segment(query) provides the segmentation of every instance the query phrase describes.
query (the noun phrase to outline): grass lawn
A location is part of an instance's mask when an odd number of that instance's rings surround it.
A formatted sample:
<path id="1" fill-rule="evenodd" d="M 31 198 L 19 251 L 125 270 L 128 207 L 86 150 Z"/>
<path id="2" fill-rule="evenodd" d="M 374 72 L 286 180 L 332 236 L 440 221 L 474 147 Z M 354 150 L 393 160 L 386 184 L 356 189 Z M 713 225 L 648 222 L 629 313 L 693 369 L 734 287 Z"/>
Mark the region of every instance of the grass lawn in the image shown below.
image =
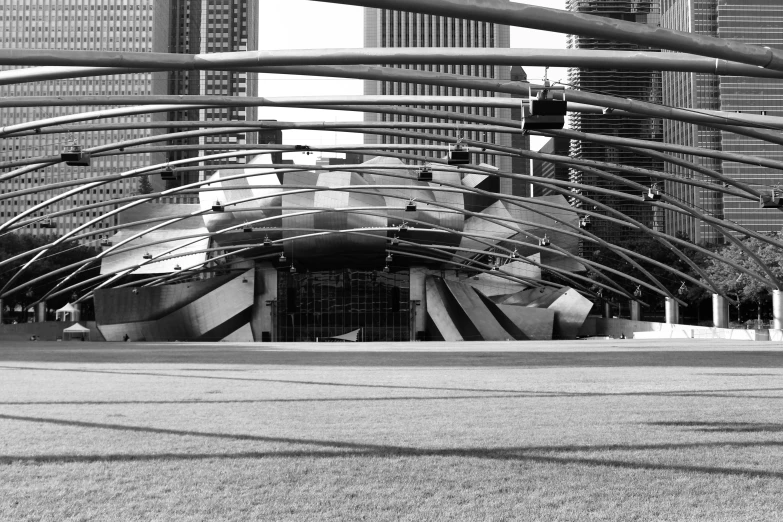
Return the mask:
<path id="1" fill-rule="evenodd" d="M 105 343 L 0 343 L 0 520 L 370 520 L 522 520 L 527 521 L 656 520 L 751 521 L 783 520 L 783 345 L 775 342 L 605 341 L 375 345 L 228 345 Z"/>

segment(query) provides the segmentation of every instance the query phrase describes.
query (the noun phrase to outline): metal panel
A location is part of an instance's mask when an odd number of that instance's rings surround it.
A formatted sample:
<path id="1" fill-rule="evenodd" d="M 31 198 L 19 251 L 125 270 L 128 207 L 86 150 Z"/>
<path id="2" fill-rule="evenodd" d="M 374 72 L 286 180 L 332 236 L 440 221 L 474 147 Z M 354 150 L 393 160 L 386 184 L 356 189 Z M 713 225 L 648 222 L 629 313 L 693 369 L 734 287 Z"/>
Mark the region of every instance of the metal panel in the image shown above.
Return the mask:
<path id="1" fill-rule="evenodd" d="M 591 301 L 587 299 L 574 289 L 568 288 L 563 292 L 553 304 L 548 307 L 555 312 L 555 319 L 553 333 L 554 338 L 569 339 L 577 338 L 580 328 L 586 319 L 593 305 Z"/>
<path id="2" fill-rule="evenodd" d="M 548 340 L 552 339 L 555 316 L 556 314 L 554 310 L 546 309 L 539 309 L 526 307 L 507 305 L 496 305 L 500 311 L 506 315 L 525 335 L 530 340 Z"/>
<path id="3" fill-rule="evenodd" d="M 431 276 L 426 278 L 425 282 L 426 292 L 426 309 L 429 320 L 433 322 L 439 331 L 445 341 L 455 342 L 464 340 L 457 326 L 448 311 L 445 294 L 446 290 L 443 286 L 436 283 L 436 278 Z"/>
<path id="4" fill-rule="evenodd" d="M 502 327 L 498 321 L 479 296 L 470 286 L 450 281 L 444 281 L 447 287 L 464 311 L 483 339 L 489 341 L 501 341 L 515 338 Z"/>
<path id="5" fill-rule="evenodd" d="M 211 332 L 219 332 L 222 326 L 231 322 L 235 322 L 246 313 L 248 323 L 250 318 L 250 310 L 253 303 L 254 271 L 250 270 L 234 278 L 215 290 L 191 302 L 160 319 L 149 321 L 131 322 L 107 325 L 99 324 L 99 328 L 107 341 L 121 341 L 126 333 L 132 340 L 162 341 L 185 340 L 208 340 L 203 337 Z M 219 341 L 231 332 L 237 330 L 242 324 L 237 324 L 227 332 L 212 340 Z"/>

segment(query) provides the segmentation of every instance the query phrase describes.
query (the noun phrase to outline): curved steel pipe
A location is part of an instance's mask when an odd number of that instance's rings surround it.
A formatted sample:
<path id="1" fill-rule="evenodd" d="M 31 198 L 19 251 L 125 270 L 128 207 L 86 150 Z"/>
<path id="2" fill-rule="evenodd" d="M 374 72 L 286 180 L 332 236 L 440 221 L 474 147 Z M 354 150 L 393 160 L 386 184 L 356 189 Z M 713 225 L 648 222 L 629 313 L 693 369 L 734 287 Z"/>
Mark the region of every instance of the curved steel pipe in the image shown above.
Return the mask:
<path id="1" fill-rule="evenodd" d="M 323 2 L 421 13 L 467 19 L 568 34 L 573 34 L 642 45 L 652 48 L 658 48 L 729 60 L 775 70 L 783 70 L 783 52 L 764 47 L 713 37 L 598 16 L 535 6 L 503 0 L 315 0 Z"/>
<path id="2" fill-rule="evenodd" d="M 640 147 L 652 150 L 705 157 L 783 170 L 783 161 L 758 156 L 726 152 L 718 150 L 652 141 L 595 134 L 564 129 L 562 130 L 534 131 L 529 134 L 545 136 L 556 136 L 583 141 L 628 147 Z M 356 121 L 334 122 L 275 122 L 271 121 L 253 122 L 241 122 L 226 120 L 205 122 L 183 121 L 176 122 L 176 128 L 199 128 L 242 127 L 247 132 L 258 129 L 275 129 L 286 130 L 297 129 L 356 132 L 355 129 L 388 129 L 397 128 L 453 130 L 453 124 L 430 122 L 360 122 Z M 108 130 L 149 129 L 170 128 L 174 126 L 171 122 L 135 122 L 124 124 L 86 124 L 70 126 L 66 130 L 60 127 L 40 127 L 35 130 L 14 133 L 10 137 L 17 137 L 38 134 L 49 134 L 89 132 Z M 496 125 L 460 124 L 460 130 L 468 132 L 472 131 L 517 134 L 525 133 L 519 127 L 519 121 L 495 119 Z M 20 163 L 4 162 L 0 166 L 15 166 Z M 460 113 L 448 113 L 456 116 Z"/>
<path id="3" fill-rule="evenodd" d="M 341 167 L 336 167 L 334 168 L 342 169 L 346 168 L 345 166 L 339 166 Z M 479 214 L 472 213 L 470 214 L 477 215 Z M 142 232 L 141 234 L 142 236 L 144 232 Z M 644 272 L 643 268 L 642 271 Z M 486 193 L 489 194 L 491 193 Z M 255 199 L 254 197 L 253 199 Z M 148 232 L 147 230 L 146 232 Z M 645 286 L 647 286 L 646 284 Z"/>
<path id="4" fill-rule="evenodd" d="M 638 70 L 657 70 L 768 78 L 783 78 L 783 72 L 740 63 L 693 54 L 633 51 L 568 49 L 472 48 L 415 47 L 411 48 L 343 48 L 296 50 L 267 50 L 221 53 L 187 54 L 57 50 L 15 49 L 12 55 L 0 51 L 0 65 L 38 66 L 30 69 L 0 71 L 0 85 L 67 78 L 180 70 L 250 70 L 308 66 L 343 66 L 385 64 L 405 65 L 411 64 L 577 67 L 597 69 Z"/>
<path id="5" fill-rule="evenodd" d="M 408 146 L 408 148 L 409 148 L 409 147 Z M 626 216 L 626 218 L 627 218 L 627 217 Z"/>

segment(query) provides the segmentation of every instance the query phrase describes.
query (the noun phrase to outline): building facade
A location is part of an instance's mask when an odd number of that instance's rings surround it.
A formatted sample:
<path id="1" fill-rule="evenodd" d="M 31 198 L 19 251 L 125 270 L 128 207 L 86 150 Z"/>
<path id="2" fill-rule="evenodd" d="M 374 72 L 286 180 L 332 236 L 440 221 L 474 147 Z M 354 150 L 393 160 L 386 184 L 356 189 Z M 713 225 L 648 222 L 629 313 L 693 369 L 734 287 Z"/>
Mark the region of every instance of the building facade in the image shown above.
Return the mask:
<path id="1" fill-rule="evenodd" d="M 22 49 L 94 50 L 138 52 L 152 52 L 153 22 L 153 0 L 130 0 L 120 3 L 107 0 L 43 0 L 39 2 L 6 2 L 0 5 L 0 47 Z M 79 145 L 83 148 L 145 136 L 145 131 L 136 129 L 55 134 L 38 134 L 0 139 L 0 152 L 4 161 L 2 172 L 8 172 L 19 166 L 12 162 L 43 156 L 59 155 L 66 145 Z M 0 86 L 0 97 L 115 94 L 120 95 L 151 95 L 151 73 L 56 80 Z M 61 163 L 0 183 L 0 192 L 5 193 L 68 180 L 78 177 L 92 177 L 120 173 L 150 162 L 149 154 L 93 158 L 90 167 L 72 167 Z M 47 209 L 48 214 L 105 200 L 131 195 L 136 189 L 136 180 L 130 179 L 104 185 L 56 203 Z M 3 110 L 4 126 L 75 113 L 102 109 L 107 107 L 58 107 L 22 107 Z M 106 211 L 105 207 L 60 216 L 52 220 L 53 228 L 41 228 L 39 223 L 32 224 L 19 231 L 38 235 L 60 235 L 99 216 Z M 57 195 L 61 190 L 0 200 L 0 222 L 4 222 L 35 205 Z M 149 115 L 122 117 L 122 122 L 149 122 Z M 95 225 L 96 232 L 112 223 L 105 221 Z M 119 118 L 100 120 L 105 123 L 121 123 Z M 1 66 L 0 70 L 9 70 L 15 67 Z"/>
<path id="2" fill-rule="evenodd" d="M 662 0 L 661 26 L 783 50 L 783 4 L 776 0 L 757 0 L 751 4 L 738 0 Z M 752 114 L 783 115 L 783 86 L 777 80 L 691 73 L 663 72 L 663 95 L 666 105 Z M 778 232 L 783 226 L 783 215 L 775 209 L 759 209 L 757 203 L 732 196 L 724 196 L 718 192 L 672 183 L 667 189 L 707 214 L 715 217 L 728 219 L 757 232 Z M 757 155 L 782 161 L 783 155 L 780 146 L 728 132 L 677 122 L 667 122 L 663 132 L 667 142 L 730 152 Z M 779 184 L 780 173 L 768 168 L 708 158 L 688 157 L 688 160 L 753 186 L 774 186 Z M 689 234 L 698 242 L 714 242 L 723 240 L 721 235 L 701 220 L 673 215 L 667 228 L 671 233 L 682 232 Z M 670 172 L 707 180 L 706 176 L 671 167 Z"/>
<path id="3" fill-rule="evenodd" d="M 565 165 L 533 159 L 532 162 L 532 176 L 537 178 L 552 179 L 560 181 L 569 181 L 570 177 L 569 167 Z M 570 139 L 561 137 L 555 137 L 548 140 L 539 150 L 540 153 L 568 156 L 570 151 Z M 554 193 L 549 187 L 533 185 L 532 192 L 533 197 L 553 195 Z"/>
<path id="4" fill-rule="evenodd" d="M 155 49 L 160 52 L 194 54 L 249 51 L 258 49 L 259 10 L 257 2 L 245 0 L 174 0 L 156 3 Z M 240 72 L 183 70 L 155 73 L 152 92 L 156 94 L 173 95 L 258 96 L 257 73 Z M 215 107 L 204 109 L 175 111 L 153 116 L 158 121 L 254 121 L 258 120 L 256 107 Z M 180 139 L 169 143 L 173 145 L 212 144 L 223 146 L 260 143 L 258 133 L 236 133 Z M 182 151 L 168 154 L 164 161 L 226 152 L 221 148 L 198 151 Z M 179 180 L 167 183 L 169 187 L 196 182 L 205 178 L 204 172 L 180 174 Z M 220 161 L 220 163 L 245 162 L 242 158 Z M 177 132 L 185 129 L 170 127 L 167 132 Z"/>
<path id="5" fill-rule="evenodd" d="M 365 8 L 364 21 L 364 46 L 368 48 L 377 47 L 452 47 L 508 48 L 510 44 L 510 32 L 508 26 L 450 17 L 437 16 L 385 9 Z M 397 82 L 367 81 L 364 85 L 364 95 L 488 96 L 493 94 L 478 90 Z M 474 76 L 509 81 L 511 77 L 511 68 L 498 66 L 419 65 L 394 65 L 399 68 Z M 436 135 L 463 136 L 467 139 L 489 142 L 508 147 L 512 146 L 511 136 L 507 134 L 468 132 L 461 132 L 456 125 L 453 130 L 432 130 Z M 484 162 L 495 166 L 504 171 L 527 175 L 527 162 L 523 161 L 513 164 L 510 158 L 479 154 L 472 160 L 476 163 Z M 445 110 L 505 119 L 512 118 L 511 109 L 503 109 L 479 107 L 444 107 Z M 442 145 L 434 142 L 405 137 L 390 137 L 365 134 L 365 143 L 376 144 L 384 143 Z M 365 121 L 430 121 L 430 119 L 412 116 L 365 113 Z M 507 194 L 524 195 L 525 187 L 521 184 L 514 185 L 510 179 L 501 179 L 498 191 Z M 405 151 L 411 154 L 429 156 L 433 154 L 419 151 Z M 509 96 L 497 92 L 494 96 Z"/>
<path id="6" fill-rule="evenodd" d="M 605 69 L 571 68 L 569 72 L 569 82 L 573 88 L 595 93 L 660 104 L 662 100 L 660 71 L 632 71 Z M 653 141 L 663 141 L 662 120 L 652 118 L 619 116 L 611 114 L 586 114 L 573 112 L 569 114 L 571 128 L 582 132 Z M 632 2 L 613 0 L 566 0 L 566 8 L 570 11 L 654 25 L 659 24 L 660 8 L 658 0 Z M 663 162 L 658 159 L 606 145 L 584 141 L 573 140 L 571 144 L 571 155 L 576 158 L 607 162 L 659 171 L 663 171 Z M 634 219 L 652 228 L 663 230 L 663 215 L 641 201 L 641 196 L 638 200 L 599 194 L 583 189 L 582 193 L 624 213 Z M 568 48 L 589 50 L 656 51 L 642 46 L 575 35 L 568 35 Z M 571 177 L 574 182 L 640 196 L 639 191 L 619 182 L 604 179 L 594 174 L 572 169 Z M 596 220 L 592 231 L 598 236 L 610 241 L 617 241 L 629 238 L 633 232 L 629 229 L 603 220 Z M 606 169 L 610 173 L 650 187 L 651 181 L 647 176 L 630 175 L 619 171 Z M 585 249 L 593 248 L 588 244 L 584 244 Z M 576 199 L 576 206 L 583 205 Z"/>
<path id="7" fill-rule="evenodd" d="M 258 10 L 256 3 L 238 0 L 125 0 L 121 2 L 106 0 L 42 0 L 38 2 L 6 2 L 0 6 L 0 46 L 4 48 L 148 52 L 171 52 L 194 53 L 250 50 L 257 48 Z M 186 72 L 182 73 L 144 73 L 56 80 L 0 86 L 0 96 L 144 95 L 165 94 L 254 95 L 256 84 L 250 75 L 243 73 Z M 150 132 L 140 128 L 107 131 L 33 135 L 2 139 L 0 147 L 4 160 L 2 171 L 8 172 L 19 166 L 12 162 L 36 157 L 58 155 L 67 145 L 79 145 L 84 148 L 147 136 Z M 67 166 L 61 163 L 0 183 L 0 190 L 4 193 L 72 179 L 117 174 L 142 166 L 179 158 L 158 154 L 121 154 L 107 157 L 93 157 L 90 166 Z M 255 120 L 255 110 L 222 108 L 188 113 L 184 111 L 152 116 L 140 115 L 98 120 L 102 123 L 142 123 L 152 121 L 178 120 L 207 121 L 222 119 Z M 56 203 L 46 209 L 46 214 L 131 195 L 137 190 L 136 178 L 104 185 Z M 3 110 L 4 126 L 45 118 L 108 108 L 102 106 L 60 107 L 24 107 Z M 61 235 L 105 213 L 111 206 L 58 216 L 51 221 L 54 228 L 42 228 L 35 222 L 19 231 L 39 235 Z M 0 223 L 57 194 L 62 190 L 0 200 Z M 226 135 L 213 138 L 201 138 L 200 143 L 256 143 L 257 136 Z M 115 224 L 108 220 L 95 224 L 96 239 L 101 229 Z M 153 188 L 160 189 L 165 186 L 158 176 L 152 176 Z M 183 177 L 179 182 L 190 182 L 200 174 Z M 0 70 L 13 69 L 5 65 Z"/>
<path id="8" fill-rule="evenodd" d="M 262 166 L 240 184 L 231 178 L 235 169 L 219 169 L 199 195 L 200 205 L 146 203 L 123 215 L 127 225 L 112 238 L 117 243 L 125 240 L 123 252 L 101 259 L 101 275 L 120 273 L 139 285 L 95 291 L 96 327 L 107 340 L 135 339 L 158 340 L 309 342 L 332 339 L 387 342 L 422 340 L 461 341 L 575 338 L 594 304 L 575 288 L 530 284 L 530 280 L 541 280 L 546 269 L 572 271 L 581 269 L 575 258 L 577 243 L 569 231 L 578 224 L 578 214 L 569 208 L 563 195 L 532 199 L 523 207 L 493 197 L 486 213 L 469 212 L 470 200 L 464 192 L 448 193 L 448 208 L 426 202 L 438 202 L 439 182 L 467 187 L 470 180 L 449 172 L 433 172 L 433 183 L 416 180 L 414 165 L 407 168 L 399 158 L 376 157 L 366 162 L 364 174 L 343 170 L 280 173 Z M 160 218 L 191 214 L 189 218 L 155 230 L 135 217 Z M 213 258 L 203 250 L 209 246 L 233 251 L 232 257 Z M 541 249 L 537 238 L 547 233 L 559 249 Z M 412 180 L 406 189 L 390 188 L 399 173 Z M 288 191 L 282 186 L 295 185 L 333 189 Z M 169 285 L 146 285 L 155 276 L 166 278 Z M 227 206 L 220 211 L 198 212 L 212 208 L 217 198 Z M 419 204 L 411 210 L 404 203 L 412 196 Z M 257 166 L 269 162 L 265 158 L 257 158 Z M 235 251 L 236 245 L 257 245 Z M 178 257 L 168 255 L 175 248 Z"/>

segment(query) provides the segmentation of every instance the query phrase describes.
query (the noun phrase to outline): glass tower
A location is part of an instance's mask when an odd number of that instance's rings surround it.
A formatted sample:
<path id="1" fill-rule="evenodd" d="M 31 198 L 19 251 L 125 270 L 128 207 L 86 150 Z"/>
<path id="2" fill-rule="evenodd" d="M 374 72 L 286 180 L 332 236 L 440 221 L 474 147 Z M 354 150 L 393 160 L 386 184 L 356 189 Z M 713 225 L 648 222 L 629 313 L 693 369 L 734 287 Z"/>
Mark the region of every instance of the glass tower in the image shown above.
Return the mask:
<path id="1" fill-rule="evenodd" d="M 22 49 L 94 50 L 112 51 L 147 52 L 152 50 L 153 22 L 153 0 L 127 0 L 121 3 L 110 0 L 41 0 L 36 2 L 5 2 L 0 5 L 0 47 Z M 36 134 L 0 139 L 0 153 L 3 157 L 2 172 L 6 173 L 18 167 L 16 161 L 43 156 L 59 155 L 65 145 L 78 144 L 84 148 L 145 136 L 145 130 L 129 129 L 107 131 L 52 134 Z M 55 80 L 0 86 L 0 96 L 61 96 L 110 94 L 123 95 L 147 95 L 151 93 L 151 73 Z M 119 155 L 102 158 L 93 157 L 91 166 L 75 167 L 58 164 L 0 183 L 0 192 L 5 193 L 70 180 L 76 177 L 90 177 L 117 174 L 150 162 L 149 154 Z M 51 213 L 104 200 L 131 195 L 136 188 L 136 180 L 130 179 L 104 185 L 58 202 L 47 208 L 45 213 Z M 61 107 L 24 107 L 3 109 L 3 126 L 46 118 L 109 108 L 99 106 Z M 60 235 L 104 213 L 108 207 L 99 207 L 77 213 L 60 216 L 53 220 L 54 229 L 40 228 L 38 224 L 29 225 L 18 232 L 40 235 L 52 234 Z M 0 200 L 0 222 L 4 222 L 33 206 L 67 190 L 63 189 Z M 139 122 L 149 121 L 149 115 L 139 115 L 99 120 L 104 123 Z M 96 227 L 96 232 L 113 224 L 105 220 Z M 1 66 L 0 70 L 9 70 L 17 67 Z"/>
<path id="2" fill-rule="evenodd" d="M 258 2 L 243 0 L 181 0 L 168 2 L 159 2 L 156 11 L 159 27 L 156 33 L 156 47 L 162 52 L 192 54 L 247 51 L 258 49 L 258 31 L 259 19 Z M 182 95 L 245 96 L 258 96 L 257 73 L 217 71 L 201 71 L 193 70 L 156 73 L 153 92 L 157 94 Z M 216 107 L 206 109 L 175 111 L 153 117 L 157 120 L 182 121 L 257 121 L 257 107 Z M 259 143 L 257 133 L 237 133 L 182 139 L 169 144 L 231 145 Z M 169 154 L 159 161 L 171 160 L 226 152 L 225 148 L 199 151 L 183 151 Z M 167 183 L 170 186 L 196 182 L 205 178 L 204 171 L 182 174 L 179 180 Z M 218 163 L 245 162 L 240 159 L 220 160 Z M 173 127 L 168 132 L 176 132 L 184 129 Z"/>
<path id="3" fill-rule="evenodd" d="M 783 4 L 776 0 L 757 0 L 752 3 L 736 0 L 662 0 L 661 25 L 665 27 L 780 49 L 783 49 Z M 783 115 L 783 87 L 778 80 L 693 73 L 663 72 L 664 101 L 667 105 L 741 113 Z M 783 215 L 777 209 L 758 209 L 758 203 L 708 190 L 670 182 L 666 189 L 709 215 L 727 219 L 759 232 L 779 231 L 783 224 Z M 730 152 L 757 155 L 782 161 L 780 146 L 732 133 L 679 122 L 667 122 L 664 131 L 667 142 Z M 773 186 L 780 182 L 779 172 L 768 168 L 708 158 L 686 157 L 690 161 L 754 186 Z M 698 242 L 721 242 L 723 236 L 701 220 L 674 214 L 667 223 L 670 233 L 684 232 Z M 712 182 L 707 176 L 677 167 L 667 167 L 671 173 Z"/>
<path id="4" fill-rule="evenodd" d="M 437 16 L 385 9 L 365 8 L 364 23 L 364 47 L 451 47 L 508 48 L 510 44 L 510 34 L 508 26 L 450 17 Z M 494 94 L 479 90 L 398 82 L 368 81 L 364 85 L 364 95 L 486 96 Z M 509 81 L 512 76 L 510 67 L 465 65 L 427 65 L 413 64 L 393 66 L 398 68 L 465 75 Z M 528 174 L 528 161 L 513 162 L 510 158 L 480 154 L 472 160 L 476 163 L 482 162 L 498 166 L 501 170 L 524 174 Z M 445 107 L 444 110 L 482 115 L 492 118 L 512 119 L 512 110 L 481 107 Z M 365 134 L 365 143 L 374 144 L 382 143 L 442 145 L 444 143 L 403 137 L 390 137 Z M 511 136 L 507 134 L 465 132 L 464 138 L 493 143 L 508 147 L 512 146 Z M 431 119 L 411 116 L 365 113 L 365 121 L 431 121 Z M 501 179 L 499 188 L 500 193 L 526 195 L 524 186 L 515 186 L 510 179 Z M 460 136 L 460 132 L 455 124 L 454 130 L 432 130 L 436 135 Z M 432 156 L 421 151 L 405 151 L 410 154 Z M 495 93 L 494 96 L 508 97 L 508 94 Z"/>
<path id="5" fill-rule="evenodd" d="M 573 89 L 660 104 L 662 100 L 660 71 L 631 71 L 606 69 L 570 68 L 569 81 Z M 663 136 L 661 119 L 621 116 L 610 114 L 591 114 L 569 113 L 570 127 L 581 132 L 662 142 Z M 651 228 L 663 230 L 663 215 L 641 201 L 641 193 L 619 182 L 605 179 L 593 174 L 571 169 L 571 178 L 574 182 L 604 188 L 637 196 L 637 200 L 599 194 L 586 190 L 581 193 L 620 211 Z M 571 11 L 654 25 L 659 23 L 659 1 L 566 0 L 566 8 Z M 576 140 L 571 141 L 571 156 L 578 158 L 607 162 L 659 171 L 663 171 L 663 162 L 658 159 L 606 145 Z M 568 35 L 568 48 L 593 50 L 650 51 L 658 50 L 635 45 L 575 35 Z M 603 220 L 595 220 L 592 231 L 597 235 L 611 242 L 629 238 L 635 231 Z M 607 169 L 609 173 L 626 178 L 646 186 L 651 184 L 649 177 Z M 584 243 L 582 254 L 594 248 L 591 243 Z M 576 200 L 576 206 L 581 207 L 582 203 Z"/>
<path id="6" fill-rule="evenodd" d="M 40 0 L 36 2 L 7 2 L 0 4 L 0 44 L 2 48 L 197 53 L 252 50 L 257 49 L 258 3 L 244 0 L 122 0 Z M 0 96 L 146 95 L 155 94 L 197 94 L 235 96 L 255 95 L 256 83 L 249 73 L 189 72 L 183 73 L 144 73 L 46 81 L 0 86 Z M 138 129 L 53 134 L 35 134 L 0 140 L 0 151 L 3 155 L 2 172 L 13 170 L 20 159 L 58 155 L 66 145 L 77 144 L 84 148 L 147 136 L 149 131 Z M 71 179 L 115 174 L 178 157 L 162 154 L 123 154 L 106 157 L 93 157 L 90 167 L 75 167 L 58 164 L 0 183 L 0 192 L 8 192 Z M 125 123 L 176 120 L 207 121 L 221 119 L 256 119 L 255 109 L 220 108 L 200 111 L 177 111 L 169 114 L 141 115 L 99 120 L 95 123 Z M 129 179 L 95 188 L 54 204 L 46 209 L 46 214 L 134 194 L 137 180 Z M 50 117 L 109 108 L 104 106 L 15 108 L 3 110 L 3 126 Z M 19 232 L 62 235 L 112 208 L 104 206 L 56 217 L 53 229 L 30 225 Z M 23 197 L 0 200 L 0 223 L 62 191 L 43 192 Z M 200 139 L 201 143 L 254 143 L 255 136 L 229 135 Z M 96 235 L 104 228 L 114 224 L 107 220 L 95 226 Z M 164 188 L 158 177 L 152 176 L 155 189 Z M 15 68 L 3 66 L 0 71 Z M 187 176 L 180 181 L 192 181 Z"/>

